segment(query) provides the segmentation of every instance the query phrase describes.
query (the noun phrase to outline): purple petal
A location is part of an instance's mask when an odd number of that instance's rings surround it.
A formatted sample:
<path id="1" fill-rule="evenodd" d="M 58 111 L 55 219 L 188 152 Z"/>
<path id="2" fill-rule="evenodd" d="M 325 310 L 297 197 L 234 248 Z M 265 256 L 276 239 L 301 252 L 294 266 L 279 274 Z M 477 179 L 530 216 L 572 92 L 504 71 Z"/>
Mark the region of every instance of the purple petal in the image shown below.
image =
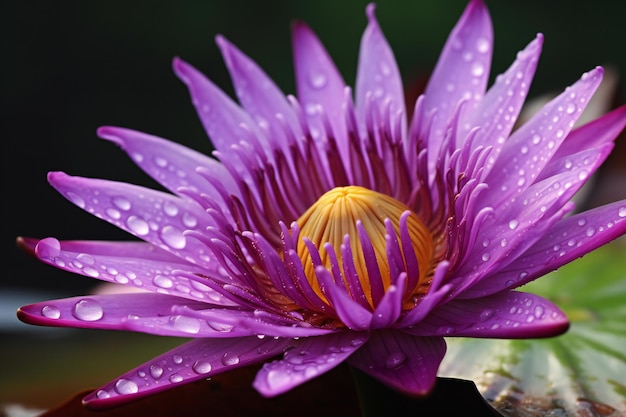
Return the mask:
<path id="1" fill-rule="evenodd" d="M 431 390 L 435 382 L 437 371 L 446 351 L 446 345 L 443 337 L 417 337 L 402 332 L 390 330 L 383 330 L 372 333 L 368 342 L 347 360 L 350 364 L 400 392 L 415 396 L 425 395 Z"/>
<path id="2" fill-rule="evenodd" d="M 539 174 L 555 153 L 572 128 L 590 98 L 601 82 L 603 70 L 599 67 L 585 74 L 580 80 L 546 105 L 526 123 L 512 134 L 505 144 L 496 162 L 485 180 L 491 188 L 491 192 L 482 194 L 481 204 L 495 207 L 499 207 L 513 197 L 522 192 L 535 182 Z"/>
<path id="3" fill-rule="evenodd" d="M 362 120 L 369 116 L 366 113 L 366 101 L 371 100 L 381 110 L 385 108 L 388 102 L 390 114 L 394 115 L 400 112 L 404 120 L 402 124 L 406 126 L 406 114 L 404 94 L 401 77 L 392 51 L 382 32 L 374 14 L 375 4 L 369 4 L 366 10 L 368 21 L 368 25 L 361 39 L 356 87 L 356 104 Z"/>
<path id="4" fill-rule="evenodd" d="M 223 37 L 218 36 L 216 41 L 221 51 L 231 76 L 235 90 L 240 102 L 245 109 L 255 120 L 260 127 L 267 130 L 269 139 L 280 148 L 287 152 L 291 139 L 290 134 L 297 133 L 299 137 L 302 134 L 299 123 L 293 109 L 287 100 L 284 94 L 256 63 L 240 51 Z M 284 118 L 285 127 L 278 121 Z"/>
<path id="5" fill-rule="evenodd" d="M 464 132 L 468 133 L 470 129 L 480 125 L 479 131 L 471 142 L 472 149 L 482 146 L 491 146 L 492 150 L 484 169 L 486 174 L 492 163 L 491 161 L 496 158 L 505 141 L 508 137 L 516 121 L 530 87 L 541 51 L 543 42 L 543 35 L 538 35 L 524 50 L 517 54 L 517 58 L 505 73 L 497 77 L 495 82 L 472 112 L 468 114 L 463 126 Z M 457 140 L 465 140 L 465 134 L 457 135 Z M 457 144 L 458 148 L 463 146 L 462 142 Z"/>
<path id="6" fill-rule="evenodd" d="M 328 298 L 338 317 L 349 329 L 356 330 L 364 330 L 369 328 L 372 317 L 372 313 L 356 301 L 352 299 L 345 288 L 339 284 L 335 284 L 332 280 L 330 272 L 322 266 L 318 266 L 315 271 L 322 290 Z"/>
<path id="7" fill-rule="evenodd" d="M 536 338 L 556 336 L 566 331 L 569 327 L 569 323 L 564 313 L 553 303 L 537 295 L 519 292 L 508 291 L 487 297 L 468 300 L 454 300 L 432 311 L 430 315 L 417 326 L 409 330 L 413 334 L 419 336 L 450 336 L 492 338 Z"/>
<path id="8" fill-rule="evenodd" d="M 220 180 L 223 186 L 231 193 L 238 195 L 237 187 L 228 172 L 222 164 L 216 160 L 208 157 L 191 149 L 158 137 L 129 129 L 105 126 L 98 129 L 98 135 L 102 138 L 112 141 L 124 149 L 134 161 L 147 173 L 170 191 L 176 193 L 180 187 L 190 188 L 196 191 L 202 191 L 217 199 L 219 195 L 207 182 L 205 178 L 196 173 L 196 168 L 201 167 Z"/>
<path id="9" fill-rule="evenodd" d="M 285 392 L 332 369 L 341 363 L 364 344 L 367 339 L 367 333 L 343 332 L 325 336 L 305 338 L 293 349 L 287 351 L 282 359 L 274 362 L 264 364 L 263 368 L 257 373 L 253 386 L 265 397 L 272 397 Z"/>
<path id="10" fill-rule="evenodd" d="M 255 139 L 266 145 L 268 140 L 264 132 L 260 129 L 247 112 L 246 112 L 221 90 L 196 69 L 182 60 L 177 58 L 173 62 L 174 71 L 177 75 L 187 86 L 200 119 L 214 147 L 219 150 L 227 152 L 231 145 L 241 142 L 248 142 Z M 253 134 L 249 135 L 249 129 Z"/>
<path id="11" fill-rule="evenodd" d="M 113 407 L 136 399 L 155 394 L 182 384 L 189 383 L 197 380 L 209 378 L 220 373 L 260 362 L 281 353 L 293 342 L 289 339 L 275 339 L 271 338 L 261 340 L 255 337 L 230 339 L 196 339 L 186 343 L 164 354 L 129 372 L 83 398 L 83 404 L 92 409 L 103 409 Z"/>
<path id="12" fill-rule="evenodd" d="M 196 204 L 169 194 L 126 183 L 69 176 L 60 172 L 50 172 L 48 176 L 49 183 L 69 200 L 81 208 L 154 245 L 170 252 L 190 262 L 210 268 L 210 255 L 205 246 L 196 240 L 187 238 L 183 233 L 189 229 L 203 230 L 212 225 L 210 217 Z"/>
<path id="13" fill-rule="evenodd" d="M 371 329 L 379 329 L 389 327 L 398 320 L 402 311 L 402 303 L 404 298 L 406 285 L 406 274 L 402 273 L 398 279 L 398 282 L 394 285 L 389 286 L 381 300 L 372 314 L 372 318 L 369 327 Z"/>
<path id="14" fill-rule="evenodd" d="M 484 94 L 488 80 L 491 62 L 493 39 L 493 30 L 491 20 L 487 9 L 482 0 L 472 0 L 465 9 L 461 17 L 449 36 L 428 83 L 425 93 L 424 108 L 425 114 L 429 114 L 436 109 L 437 113 L 433 121 L 432 129 L 435 136 L 428 141 L 430 158 L 438 156 L 441 140 L 458 104 L 462 100 L 469 101 L 464 110 L 468 111 L 474 108 Z"/>
<path id="15" fill-rule="evenodd" d="M 48 301 L 25 306 L 18 310 L 18 317 L 23 321 L 31 324 L 47 326 L 100 329 L 119 330 L 127 330 L 126 323 L 142 323 L 133 330 L 162 335 L 189 337 L 233 337 L 238 334 L 220 332 L 212 328 L 204 321 L 189 317 L 175 316 L 170 313 L 175 305 L 185 305 L 191 308 L 202 308 L 208 305 L 165 295 L 149 293 L 123 293 L 121 294 L 111 294 L 82 296 Z M 148 325 L 154 321 L 161 321 L 165 323 L 158 328 Z M 249 335 L 250 331 L 244 334 Z"/>
<path id="16" fill-rule="evenodd" d="M 600 147 L 607 143 L 612 142 L 622 131 L 626 125 L 626 104 L 606 114 L 599 118 L 576 129 L 571 132 L 556 153 L 554 158 L 561 158 L 578 152 L 585 149 Z"/>
<path id="17" fill-rule="evenodd" d="M 208 303 L 223 305 L 233 305 L 220 294 L 205 285 L 200 275 L 206 275 L 213 271 L 194 266 L 174 256 L 151 245 L 141 242 L 103 242 L 59 241 L 53 238 L 46 238 L 38 242 L 33 249 L 34 254 L 44 262 L 61 269 L 93 278 L 118 284 L 126 285 L 133 288 L 181 297 Z M 188 278 L 197 274 L 196 280 Z M 217 269 L 215 264 L 212 269 Z M 179 271 L 185 271 L 184 275 Z"/>
<path id="18" fill-rule="evenodd" d="M 289 318 L 258 309 L 253 311 L 246 310 L 224 309 L 215 308 L 200 310 L 195 310 L 185 307 L 177 307 L 172 310 L 173 313 L 179 313 L 187 317 L 192 317 L 212 323 L 219 324 L 224 328 L 234 328 L 238 330 L 243 330 L 248 334 L 253 334 L 262 337 L 288 337 L 292 338 L 318 336 L 332 333 L 336 330 L 314 327 L 306 322 L 302 321 L 302 317 L 297 317 L 297 314 Z"/>
<path id="19" fill-rule="evenodd" d="M 292 37 L 296 82 L 298 97 L 313 131 L 325 132 L 323 117 L 318 110 L 322 109 L 324 116 L 328 117 L 331 126 L 335 137 L 344 158 L 348 158 L 348 142 L 344 111 L 345 92 L 345 83 L 331 58 L 322 44 L 312 30 L 305 24 L 297 21 L 292 28 Z"/>
<path id="20" fill-rule="evenodd" d="M 525 284 L 580 257 L 622 235 L 626 232 L 626 200 L 623 200 L 567 217 L 555 224 L 552 229 L 525 252 L 504 269 L 479 282 L 458 296 L 464 298 L 472 298 L 495 293 Z"/>

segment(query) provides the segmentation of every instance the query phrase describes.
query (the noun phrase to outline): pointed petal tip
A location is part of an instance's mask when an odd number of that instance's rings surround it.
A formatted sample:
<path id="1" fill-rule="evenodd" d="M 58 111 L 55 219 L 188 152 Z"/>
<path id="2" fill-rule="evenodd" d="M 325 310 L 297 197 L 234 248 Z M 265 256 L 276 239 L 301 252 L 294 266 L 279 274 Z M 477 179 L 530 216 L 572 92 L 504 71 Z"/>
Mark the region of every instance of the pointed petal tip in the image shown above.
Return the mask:
<path id="1" fill-rule="evenodd" d="M 375 17 L 376 4 L 374 3 L 369 3 L 366 7 L 366 15 L 368 19 L 369 22 L 372 23 L 376 24 L 376 15 Z"/>

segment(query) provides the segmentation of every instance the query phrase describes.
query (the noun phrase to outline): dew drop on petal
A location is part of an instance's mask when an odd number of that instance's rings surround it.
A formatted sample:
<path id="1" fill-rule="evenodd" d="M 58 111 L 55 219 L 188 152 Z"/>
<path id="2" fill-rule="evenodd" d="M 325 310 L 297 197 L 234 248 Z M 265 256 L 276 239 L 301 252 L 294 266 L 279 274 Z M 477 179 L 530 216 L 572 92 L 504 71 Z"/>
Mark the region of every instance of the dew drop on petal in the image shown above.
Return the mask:
<path id="1" fill-rule="evenodd" d="M 483 310 L 480 315 L 480 319 L 481 321 L 485 321 L 489 319 L 495 315 L 495 310 L 488 308 L 487 308 Z"/>
<path id="2" fill-rule="evenodd" d="M 473 64 L 471 70 L 472 75 L 478 77 L 483 75 L 485 70 L 484 65 L 480 63 L 477 62 Z"/>
<path id="3" fill-rule="evenodd" d="M 103 316 L 103 309 L 101 305 L 96 301 L 92 299 L 83 299 L 74 304 L 73 314 L 77 319 L 85 321 L 95 321 L 100 320 Z"/>
<path id="4" fill-rule="evenodd" d="M 195 334 L 199 332 L 200 328 L 200 324 L 198 320 L 194 318 L 182 316 L 174 316 L 170 318 L 170 322 L 176 329 L 185 333 Z"/>
<path id="5" fill-rule="evenodd" d="M 196 217 L 191 214 L 187 212 L 183 213 L 182 218 L 183 224 L 189 228 L 193 228 L 197 225 L 197 221 Z"/>
<path id="6" fill-rule="evenodd" d="M 126 222 L 131 231 L 141 236 L 149 234 L 149 226 L 147 222 L 141 218 L 133 215 L 128 218 Z"/>
<path id="7" fill-rule="evenodd" d="M 228 366 L 236 365 L 239 363 L 240 359 L 238 355 L 231 353 L 228 352 L 224 353 L 221 359 L 222 364 Z"/>
<path id="8" fill-rule="evenodd" d="M 153 283 L 158 287 L 168 289 L 173 287 L 173 281 L 168 277 L 164 275 L 158 274 L 160 275 L 156 275 L 153 279 Z"/>
<path id="9" fill-rule="evenodd" d="M 509 221 L 508 225 L 511 230 L 513 230 L 517 228 L 519 224 L 519 221 L 515 219 L 513 219 Z"/>
<path id="10" fill-rule="evenodd" d="M 406 363 L 407 358 L 405 354 L 401 352 L 392 352 L 387 358 L 385 363 L 385 367 L 388 369 L 396 369 L 402 366 Z"/>
<path id="11" fill-rule="evenodd" d="M 270 370 L 267 375 L 267 382 L 270 387 L 274 388 L 278 388 L 283 386 L 290 381 L 289 375 L 284 372 L 277 370 Z"/>
<path id="12" fill-rule="evenodd" d="M 42 316 L 52 319 L 56 319 L 60 318 L 61 313 L 59 308 L 53 305 L 46 305 L 42 307 L 41 312 Z"/>
<path id="13" fill-rule="evenodd" d="M 161 234 L 161 238 L 163 242 L 172 248 L 177 249 L 183 249 L 186 245 L 186 238 L 181 231 L 174 227 L 170 225 L 163 227 Z"/>
<path id="14" fill-rule="evenodd" d="M 490 48 L 490 44 L 488 40 L 482 37 L 477 40 L 477 44 L 476 44 L 478 52 L 482 53 L 486 53 L 488 52 Z"/>
<path id="15" fill-rule="evenodd" d="M 163 372 L 163 368 L 158 365 L 154 364 L 149 367 L 149 369 L 150 375 L 155 379 L 159 379 L 162 375 L 164 371 Z"/>
<path id="16" fill-rule="evenodd" d="M 192 366 L 192 370 L 197 373 L 200 374 L 205 374 L 210 372 L 212 368 L 212 367 L 211 363 L 207 361 L 202 361 L 200 360 L 195 362 Z"/>
<path id="17" fill-rule="evenodd" d="M 82 196 L 79 195 L 71 192 L 68 192 L 66 196 L 73 203 L 79 207 L 84 209 L 85 207 L 85 201 Z"/>
<path id="18" fill-rule="evenodd" d="M 620 207 L 618 211 L 618 216 L 621 218 L 626 217 L 626 207 Z"/>
<path id="19" fill-rule="evenodd" d="M 183 381 L 183 377 L 179 374 L 175 373 L 169 377 L 169 381 L 172 383 L 179 383 Z"/>
<path id="20" fill-rule="evenodd" d="M 182 363 L 183 362 L 183 358 L 179 355 L 175 355 L 172 357 L 172 361 L 176 364 L 178 365 Z"/>
<path id="21" fill-rule="evenodd" d="M 115 384 L 115 389 L 120 395 L 124 395 L 133 394 L 138 392 L 138 387 L 136 383 L 131 380 L 122 378 L 118 380 Z"/>
<path id="22" fill-rule="evenodd" d="M 542 318 L 543 317 L 545 312 L 545 308 L 543 306 L 539 305 L 537 305 L 534 309 L 534 316 L 538 319 Z"/>
<path id="23" fill-rule="evenodd" d="M 127 199 L 124 197 L 115 197 L 111 200 L 115 206 L 121 210 L 126 211 L 128 211 L 131 207 L 131 202 Z"/>
<path id="24" fill-rule="evenodd" d="M 105 399 L 110 398 L 110 394 L 108 391 L 102 390 L 98 390 L 96 393 L 96 397 L 99 399 Z"/>
<path id="25" fill-rule="evenodd" d="M 163 205 L 163 212 L 169 216 L 175 216 L 177 215 L 179 210 L 177 206 L 173 202 L 169 201 L 166 201 Z"/>
<path id="26" fill-rule="evenodd" d="M 326 75 L 320 72 L 315 71 L 310 73 L 309 77 L 309 81 L 311 86 L 316 89 L 320 89 L 324 87 L 327 83 L 327 79 Z"/>

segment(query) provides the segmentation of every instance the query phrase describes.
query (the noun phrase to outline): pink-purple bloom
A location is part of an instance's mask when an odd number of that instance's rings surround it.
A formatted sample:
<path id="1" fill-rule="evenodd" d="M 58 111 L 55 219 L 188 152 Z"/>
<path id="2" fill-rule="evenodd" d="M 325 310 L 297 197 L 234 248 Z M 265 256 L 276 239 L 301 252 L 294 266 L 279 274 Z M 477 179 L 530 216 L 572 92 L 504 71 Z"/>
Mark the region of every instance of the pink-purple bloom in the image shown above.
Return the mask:
<path id="1" fill-rule="evenodd" d="M 22 307 L 17 314 L 25 322 L 41 325 L 126 330 L 193 339 L 135 369 L 88 395 L 84 401 L 94 407 L 110 406 L 250 364 L 265 362 L 252 385 L 264 396 L 275 396 L 326 372 L 344 361 L 401 392 L 419 396 L 431 390 L 446 349 L 445 337 L 526 338 L 555 336 L 568 329 L 568 320 L 555 304 L 537 295 L 517 291 L 519 287 L 626 233 L 626 200 L 576 213 L 572 197 L 607 157 L 626 122 L 626 105 L 578 128 L 574 126 L 602 78 L 603 69 L 593 68 L 521 126 L 514 125 L 527 96 L 544 40 L 538 34 L 487 91 L 493 41 L 490 17 L 482 0 L 471 0 L 447 41 L 425 91 L 408 115 L 400 75 L 392 52 L 376 20 L 373 5 L 367 7 L 368 26 L 362 36 L 355 91 L 348 88 L 319 40 L 303 22 L 293 24 L 293 38 L 297 97 L 285 95 L 257 65 L 222 36 L 217 39 L 238 96 L 238 104 L 191 66 L 176 58 L 173 69 L 189 89 L 192 101 L 215 148 L 214 159 L 156 136 L 118 127 L 100 127 L 98 135 L 119 145 L 144 170 L 172 193 L 114 181 L 75 177 L 59 172 L 49 173 L 49 183 L 77 206 L 131 233 L 142 241 L 116 242 L 21 239 L 41 260 L 61 269 L 146 291 L 93 295 L 49 301 Z"/>

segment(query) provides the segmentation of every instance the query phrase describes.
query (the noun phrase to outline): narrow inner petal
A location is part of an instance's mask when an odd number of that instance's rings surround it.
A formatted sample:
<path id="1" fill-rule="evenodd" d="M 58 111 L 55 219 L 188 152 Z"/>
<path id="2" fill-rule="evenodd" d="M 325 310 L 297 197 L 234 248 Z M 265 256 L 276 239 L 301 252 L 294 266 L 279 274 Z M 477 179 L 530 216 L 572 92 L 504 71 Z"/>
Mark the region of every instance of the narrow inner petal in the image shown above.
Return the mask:
<path id="1" fill-rule="evenodd" d="M 418 283 L 416 288 L 426 280 L 432 260 L 434 248 L 432 235 L 416 214 L 411 212 L 408 216 L 406 226 L 411 245 L 414 253 L 410 253 L 400 245 L 396 247 L 396 253 L 388 253 L 386 219 L 390 220 L 395 231 L 395 239 L 401 239 L 400 227 L 402 214 L 410 210 L 407 206 L 391 197 L 359 186 L 346 186 L 332 189 L 320 197 L 297 221 L 300 233 L 297 249 L 298 254 L 303 264 L 308 281 L 319 296 L 324 298 L 314 271 L 316 266 L 323 266 L 332 272 L 340 271 L 344 286 L 349 289 L 348 278 L 342 257 L 336 256 L 337 264 L 333 265 L 335 256 L 330 255 L 325 248 L 330 244 L 337 255 L 347 235 L 352 249 L 352 259 L 360 285 L 370 305 L 375 308 L 372 287 L 382 287 L 385 292 L 397 277 L 391 275 L 390 258 L 400 260 L 402 272 L 418 274 L 418 279 L 410 281 Z M 319 262 L 314 259 L 303 238 L 309 239 L 319 252 Z M 364 238 L 359 231 L 359 221 L 366 233 L 365 239 L 371 242 L 372 252 L 363 246 Z M 419 268 L 407 268 L 407 256 L 414 257 Z M 413 294 L 415 288 L 404 289 L 407 295 Z"/>

